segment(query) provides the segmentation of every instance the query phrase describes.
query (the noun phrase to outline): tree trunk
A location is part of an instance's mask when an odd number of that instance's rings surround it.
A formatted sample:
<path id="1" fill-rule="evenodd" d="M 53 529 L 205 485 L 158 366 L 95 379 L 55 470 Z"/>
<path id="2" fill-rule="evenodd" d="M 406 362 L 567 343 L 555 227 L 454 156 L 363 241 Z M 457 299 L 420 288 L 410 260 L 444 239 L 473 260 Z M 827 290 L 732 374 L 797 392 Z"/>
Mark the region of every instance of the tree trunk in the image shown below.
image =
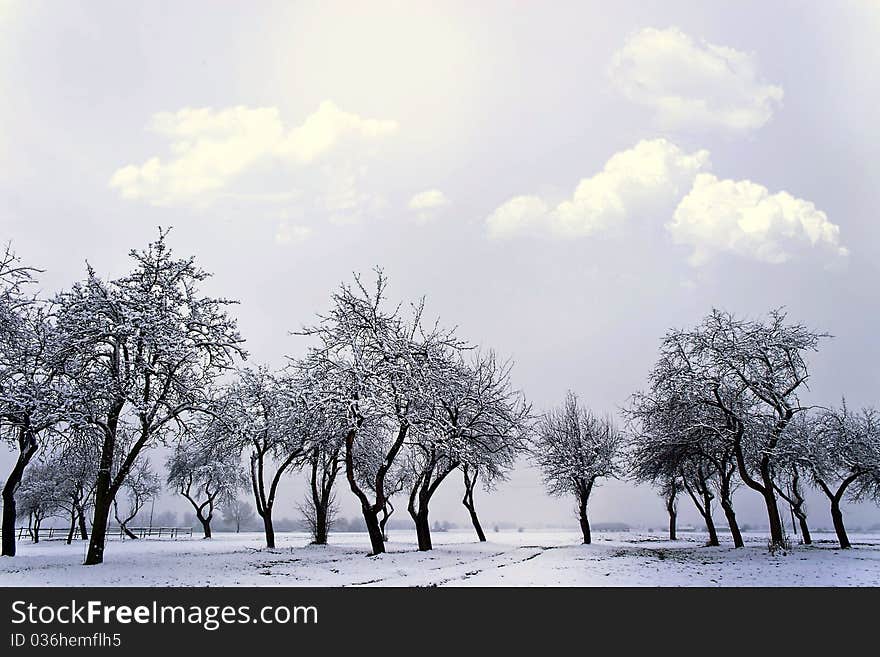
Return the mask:
<path id="1" fill-rule="evenodd" d="M 418 543 L 418 547 L 419 551 L 430 551 L 432 548 L 432 544 L 428 514 L 427 508 L 418 512 L 412 517 L 415 523 Z"/>
<path id="2" fill-rule="evenodd" d="M 390 500 L 386 499 L 382 511 L 382 516 L 379 523 L 383 541 L 388 542 L 388 534 L 386 530 L 387 523 L 391 516 L 394 512 L 394 508 Z"/>
<path id="3" fill-rule="evenodd" d="M 33 435 L 21 428 L 19 439 L 19 454 L 14 467 L 3 487 L 2 496 L 3 505 L 2 518 L 2 548 L 0 555 L 14 557 L 16 553 L 16 536 L 15 532 L 16 514 L 15 494 L 21 482 L 25 469 L 37 450 L 37 442 Z"/>
<path id="4" fill-rule="evenodd" d="M 582 532 L 583 544 L 591 544 L 591 532 L 587 512 L 588 503 L 590 495 L 595 479 L 577 482 L 577 497 L 580 527 Z"/>
<path id="5" fill-rule="evenodd" d="M 676 527 L 677 516 L 676 501 L 676 495 L 671 495 L 666 500 L 666 507 L 669 518 L 669 540 L 673 541 L 677 541 Z"/>
<path id="6" fill-rule="evenodd" d="M 778 502 L 771 483 L 767 484 L 762 492 L 768 515 L 770 538 L 772 544 L 778 546 L 783 546 L 785 543 L 784 529 L 778 507 Z"/>
<path id="7" fill-rule="evenodd" d="M 88 540 L 88 533 L 85 518 L 85 514 L 81 505 L 77 509 L 78 522 L 79 526 L 79 531 L 81 540 Z"/>
<path id="8" fill-rule="evenodd" d="M 741 443 L 743 428 L 739 425 L 735 448 L 735 456 L 740 477 L 745 484 L 762 495 L 767 510 L 771 544 L 775 546 L 783 546 L 785 542 L 784 529 L 779 511 L 770 468 L 769 458 L 765 456 L 762 460 L 760 470 L 762 482 L 756 481 L 749 472 L 747 466 Z"/>
<path id="9" fill-rule="evenodd" d="M 211 518 L 198 517 L 199 520 L 202 526 L 203 530 L 204 538 L 208 539 L 212 538 L 211 525 Z"/>
<path id="10" fill-rule="evenodd" d="M 315 507 L 315 522 L 314 543 L 318 545 L 326 545 L 328 540 L 328 513 L 324 499 L 319 501 L 321 502 Z"/>
<path id="11" fill-rule="evenodd" d="M 720 544 L 718 538 L 716 529 L 711 511 L 711 498 L 706 494 L 704 494 L 704 501 L 706 512 L 704 518 L 709 536 L 707 546 L 719 546 Z"/>
<path id="12" fill-rule="evenodd" d="M 843 515 L 840 506 L 839 500 L 835 497 L 831 499 L 831 514 L 835 531 L 841 548 L 843 549 L 847 549 L 851 548 L 851 544 L 848 538 L 843 519 Z"/>
<path id="13" fill-rule="evenodd" d="M 41 518 L 35 518 L 34 524 L 33 539 L 33 543 L 35 544 L 39 543 L 40 538 L 40 534 Z"/>
<path id="14" fill-rule="evenodd" d="M 474 507 L 466 505 L 468 509 L 472 523 L 478 538 L 478 542 L 486 542 L 486 537 L 483 530 L 479 519 Z"/>
<path id="15" fill-rule="evenodd" d="M 718 546 L 719 543 L 713 518 L 711 504 L 713 497 L 709 489 L 706 479 L 701 475 L 697 474 L 698 480 L 690 484 L 682 472 L 682 479 L 683 485 L 698 511 L 704 520 L 708 534 L 707 546 Z M 703 499 L 702 505 L 697 496 L 699 494 Z"/>
<path id="16" fill-rule="evenodd" d="M 469 469 L 466 465 L 463 469 L 464 474 L 465 494 L 462 501 L 469 513 L 471 520 L 479 541 L 484 543 L 487 540 L 476 512 L 473 494 L 479 472 L 474 472 L 473 477 L 469 477 Z"/>
<path id="17" fill-rule="evenodd" d="M 744 547 L 744 541 L 738 523 L 733 506 L 729 499 L 725 499 L 722 495 L 721 504 L 733 538 L 735 548 L 740 548 Z"/>
<path id="18" fill-rule="evenodd" d="M 807 522 L 807 517 L 805 513 L 800 513 L 795 515 L 797 515 L 804 545 L 811 545 L 812 543 L 810 531 Z"/>
<path id="19" fill-rule="evenodd" d="M 385 547 L 384 540 L 377 513 L 367 506 L 362 506 L 362 510 L 371 544 L 371 556 L 381 554 L 385 552 Z"/>
<path id="20" fill-rule="evenodd" d="M 105 545 L 106 535 L 113 495 L 109 490 L 109 470 L 105 471 L 102 469 L 98 475 L 98 485 L 95 493 L 94 512 L 92 524 L 92 532 L 84 565 L 96 565 L 102 563 Z"/>
<path id="21" fill-rule="evenodd" d="M 72 508 L 71 511 L 70 523 L 69 530 L 66 541 L 67 545 L 71 545 L 76 531 L 76 512 L 75 508 Z"/>
<path id="22" fill-rule="evenodd" d="M 275 536 L 271 513 L 271 508 L 265 510 L 264 516 L 262 516 L 264 524 L 265 535 L 267 548 L 275 549 Z"/>
<path id="23" fill-rule="evenodd" d="M 586 503 L 579 505 L 579 520 L 582 533 L 583 544 L 591 544 L 591 532 L 587 514 Z"/>

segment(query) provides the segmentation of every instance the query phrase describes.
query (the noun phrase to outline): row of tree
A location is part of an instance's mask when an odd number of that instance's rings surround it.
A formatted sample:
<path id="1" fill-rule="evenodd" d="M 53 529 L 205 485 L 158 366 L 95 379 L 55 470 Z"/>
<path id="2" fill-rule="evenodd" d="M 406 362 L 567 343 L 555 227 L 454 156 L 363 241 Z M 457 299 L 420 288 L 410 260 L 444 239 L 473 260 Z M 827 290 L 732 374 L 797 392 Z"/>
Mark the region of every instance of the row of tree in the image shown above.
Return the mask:
<path id="1" fill-rule="evenodd" d="M 841 547 L 850 547 L 841 510 L 842 500 L 880 499 L 880 418 L 873 409 L 850 410 L 845 402 L 838 408 L 806 405 L 801 398 L 810 378 L 807 356 L 828 336 L 788 320 L 783 310 L 773 310 L 765 320 L 743 320 L 716 309 L 694 329 L 670 331 L 662 341 L 660 356 L 650 376 L 648 389 L 635 395 L 628 411 L 633 436 L 630 460 L 636 479 L 656 484 L 664 495 L 674 533 L 676 496 L 686 491 L 705 520 L 711 545 L 719 544 L 711 510 L 716 497 L 722 508 L 737 548 L 744 545 L 733 505 L 733 493 L 741 483 L 761 495 L 766 509 L 772 548 L 787 544 L 778 500 L 788 503 L 799 524 L 803 543 L 811 543 L 803 486 L 812 485 L 828 498 L 832 521 Z"/>
<path id="2" fill-rule="evenodd" d="M 507 474 L 521 455 L 529 455 L 543 473 L 548 493 L 575 496 L 584 542 L 590 543 L 588 502 L 598 479 L 629 477 L 658 486 L 665 498 L 673 539 L 677 496 L 686 491 L 707 523 L 710 544 L 718 544 L 711 503 L 719 500 L 737 547 L 743 544 L 733 505 L 733 493 L 742 483 L 759 493 L 766 504 L 772 547 L 786 543 L 778 500 L 787 501 L 799 520 L 804 541 L 809 542 L 803 486 L 810 483 L 827 495 L 841 546 L 848 547 L 840 501 L 880 496 L 880 435 L 875 411 L 805 407 L 799 396 L 810 378 L 806 358 L 826 336 L 789 322 L 780 310 L 761 321 L 744 321 L 716 310 L 693 330 L 671 331 L 664 339 L 646 391 L 634 394 L 621 431 L 609 416 L 594 415 L 570 392 L 561 406 L 538 417 L 510 380 L 511 364 L 462 340 L 453 329 L 425 320 L 423 300 L 410 306 L 390 304 L 382 271 L 369 286 L 359 278 L 333 293 L 329 310 L 296 334 L 306 343 L 305 354 L 278 370 L 240 364 L 247 356 L 227 299 L 208 297 L 200 289 L 208 275 L 190 258 L 176 258 L 167 246 L 166 231 L 142 251 L 132 251 L 133 269 L 119 279 L 103 280 L 89 267 L 83 280 L 48 300 L 29 294 L 37 270 L 23 266 L 8 249 L 0 262 L 0 433 L 19 454 L 3 489 L 3 555 L 15 555 L 15 518 L 25 513 L 36 523 L 60 513 L 70 518 L 69 541 L 77 531 L 89 544 L 85 564 L 101 563 L 111 515 L 123 529 L 162 487 L 147 455 L 160 444 L 171 448 L 164 483 L 190 502 L 207 538 L 216 508 L 240 509 L 239 492 L 249 489 L 269 547 L 275 547 L 273 513 L 283 477 L 295 471 L 306 473 L 308 492 L 300 507 L 317 543 L 325 543 L 333 518 L 336 487 L 346 485 L 359 503 L 374 554 L 383 552 L 393 498 L 404 496 L 422 550 L 431 549 L 430 501 L 453 471 L 462 473 L 467 507 L 480 540 L 485 540 L 473 499 L 479 481 L 488 489 Z"/>
<path id="3" fill-rule="evenodd" d="M 712 504 L 719 502 L 736 548 L 744 545 L 734 506 L 734 493 L 742 484 L 760 494 L 767 511 L 771 550 L 788 546 L 779 501 L 787 503 L 798 522 L 802 543 L 811 544 L 805 500 L 805 486 L 811 485 L 828 499 L 831 519 L 841 548 L 850 547 L 841 506 L 843 501 L 880 500 L 880 415 L 870 407 L 854 411 L 843 402 L 839 408 L 806 405 L 801 398 L 810 378 L 807 356 L 828 336 L 787 320 L 784 310 L 775 310 L 762 320 L 744 320 L 715 309 L 695 329 L 671 331 L 662 339 L 659 358 L 650 375 L 647 390 L 635 393 L 625 411 L 626 429 L 618 432 L 610 418 L 596 417 L 570 392 L 563 405 L 539 418 L 535 431 L 533 452 L 551 494 L 575 496 L 585 544 L 591 541 L 586 505 L 599 478 L 628 478 L 658 487 L 668 512 L 670 539 L 676 539 L 677 498 L 685 491 L 706 523 L 709 545 L 719 545 Z"/>
<path id="4" fill-rule="evenodd" d="M 275 547 L 273 513 L 281 480 L 293 470 L 307 471 L 310 491 L 302 507 L 318 543 L 326 542 L 334 505 L 334 486 L 341 475 L 359 502 L 374 553 L 384 552 L 384 528 L 394 509 L 390 498 L 402 492 L 418 532 L 420 549 L 431 549 L 429 504 L 438 487 L 455 470 L 461 471 L 466 484 L 465 500 L 479 535 L 483 537 L 472 498 L 477 481 L 488 487 L 505 475 L 526 445 L 532 410 L 510 381 L 510 364 L 461 340 L 453 330 L 423 321 L 423 303 L 407 307 L 388 303 L 385 277 L 379 270 L 374 285 L 343 285 L 332 297 L 330 311 L 298 334 L 309 343 L 306 354 L 278 371 L 239 364 L 247 356 L 227 299 L 209 297 L 199 290 L 207 276 L 191 258 L 177 259 L 167 246 L 166 231 L 143 251 L 131 251 L 134 269 L 123 277 L 104 281 L 89 266 L 85 279 L 49 300 L 28 294 L 37 270 L 22 266 L 9 250 L 0 265 L 0 433 L 19 453 L 3 490 L 3 555 L 15 555 L 16 503 L 36 522 L 63 508 L 84 539 L 91 530 L 85 564 L 101 564 L 111 515 L 123 529 L 160 487 L 160 478 L 151 469 L 147 453 L 159 444 L 171 447 L 166 484 L 190 502 L 207 538 L 215 508 L 232 504 L 242 487 L 249 487 L 265 529 L 266 545 Z"/>

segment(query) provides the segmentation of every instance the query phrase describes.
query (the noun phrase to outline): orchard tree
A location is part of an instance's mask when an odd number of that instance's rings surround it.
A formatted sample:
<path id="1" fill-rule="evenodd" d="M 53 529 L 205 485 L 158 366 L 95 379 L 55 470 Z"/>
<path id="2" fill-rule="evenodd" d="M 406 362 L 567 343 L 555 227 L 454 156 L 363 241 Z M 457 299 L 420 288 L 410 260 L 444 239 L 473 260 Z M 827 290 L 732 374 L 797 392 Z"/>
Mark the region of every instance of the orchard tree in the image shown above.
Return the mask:
<path id="1" fill-rule="evenodd" d="M 880 481 L 880 415 L 876 410 L 868 408 L 852 412 L 844 402 L 840 408 L 820 411 L 812 416 L 810 421 L 799 425 L 798 430 L 786 446 L 790 457 L 808 470 L 815 485 L 829 500 L 833 524 L 841 548 L 851 547 L 844 522 L 841 504 L 847 494 L 856 499 L 866 490 L 859 485 Z"/>
<path id="2" fill-rule="evenodd" d="M 343 451 L 346 428 L 345 418 L 324 405 L 321 397 L 324 387 L 321 381 L 314 381 L 309 377 L 319 374 L 321 370 L 313 371 L 300 361 L 292 361 L 291 367 L 293 378 L 297 380 L 296 393 L 291 400 L 298 413 L 308 419 L 304 434 L 304 454 L 301 460 L 306 469 L 308 480 L 308 491 L 299 509 L 312 534 L 313 544 L 326 545 L 329 533 L 335 518 L 336 507 L 334 486 L 344 465 Z"/>
<path id="3" fill-rule="evenodd" d="M 68 513 L 70 520 L 67 543 L 71 544 L 78 528 L 81 540 L 88 540 L 86 517 L 87 510 L 91 503 L 96 481 L 99 455 L 95 447 L 95 441 L 86 436 L 79 435 L 76 429 L 69 427 L 61 429 L 67 438 L 53 449 L 51 461 L 59 479 L 59 505 Z"/>
<path id="4" fill-rule="evenodd" d="M 386 299 L 386 279 L 379 270 L 374 289 L 370 290 L 355 276 L 355 286 L 344 285 L 333 295 L 330 312 L 318 318 L 316 325 L 302 329 L 301 334 L 313 338 L 318 343 L 310 351 L 307 363 L 312 371 L 321 373 L 323 405 L 343 420 L 345 428 L 344 449 L 345 472 L 349 487 L 359 500 L 371 542 L 372 554 L 386 551 L 379 516 L 384 512 L 388 498 L 386 480 L 404 446 L 411 429 L 430 421 L 432 410 L 426 399 L 432 370 L 448 351 L 463 348 L 453 331 L 445 330 L 436 325 L 427 327 L 422 324 L 423 302 L 414 306 L 412 312 L 406 313 L 398 306 L 389 306 Z M 376 452 L 368 456 L 362 448 L 365 427 L 374 426 L 369 447 Z M 359 451 L 361 463 L 369 465 L 361 473 L 356 466 L 356 455 Z M 364 475 L 370 478 L 370 486 L 364 485 Z"/>
<path id="5" fill-rule="evenodd" d="M 159 238 L 144 250 L 129 253 L 135 264 L 131 273 L 111 281 L 102 280 L 90 266 L 86 278 L 56 298 L 55 365 L 64 375 L 67 422 L 79 427 L 95 429 L 100 457 L 95 493 L 92 532 L 85 565 L 102 563 L 107 527 L 112 505 L 142 452 L 169 439 L 172 427 L 194 414 L 207 412 L 211 404 L 209 392 L 216 379 L 243 353 L 235 321 L 226 313 L 230 301 L 203 296 L 198 289 L 209 275 L 195 265 L 194 258 L 176 259 L 166 243 L 167 231 L 160 231 Z"/>
<path id="6" fill-rule="evenodd" d="M 275 548 L 275 533 L 272 515 L 280 482 L 307 452 L 307 440 L 313 428 L 313 416 L 309 414 L 301 398 L 302 393 L 295 377 L 288 374 L 276 374 L 261 366 L 254 368 L 244 368 L 238 372 L 235 380 L 227 389 L 217 407 L 217 420 L 211 424 L 209 430 L 220 444 L 226 441 L 237 454 L 245 453 L 248 457 L 250 486 L 254 497 L 257 512 L 263 522 L 267 548 Z"/>
<path id="7" fill-rule="evenodd" d="M 576 498 L 578 513 L 584 544 L 591 544 L 591 534 L 587 511 L 589 499 L 597 480 L 601 478 L 618 478 L 621 473 L 620 459 L 624 443 L 622 434 L 618 431 L 609 417 L 598 417 L 580 404 L 576 395 L 569 391 L 562 405 L 548 412 L 538 423 L 531 449 L 532 457 L 541 470 L 548 493 L 555 496 L 572 495 Z"/>
<path id="8" fill-rule="evenodd" d="M 492 350 L 485 352 L 477 352 L 468 360 L 459 355 L 451 385 L 438 386 L 437 400 L 439 423 L 448 439 L 443 447 L 451 453 L 462 471 L 465 489 L 462 501 L 468 511 L 478 539 L 483 543 L 486 539 L 475 508 L 474 491 L 479 479 L 486 490 L 491 490 L 497 482 L 504 479 L 519 455 L 524 452 L 533 425 L 532 410 L 521 392 L 513 387 L 510 376 L 513 361 L 499 361 Z"/>
<path id="9" fill-rule="evenodd" d="M 684 488 L 680 477 L 676 474 L 671 474 L 660 480 L 659 485 L 659 490 L 664 502 L 665 507 L 669 518 L 669 540 L 673 541 L 677 541 L 677 517 L 678 509 L 677 505 L 678 497 Z"/>
<path id="10" fill-rule="evenodd" d="M 326 546 L 329 532 L 335 519 L 336 508 L 334 486 L 338 474 L 343 466 L 341 441 L 319 441 L 308 449 L 306 460 L 309 476 L 309 490 L 301 508 L 301 512 L 312 534 L 313 544 Z"/>
<path id="11" fill-rule="evenodd" d="M 161 492 L 161 482 L 159 476 L 152 471 L 149 459 L 142 455 L 131 467 L 122 485 L 113 501 L 114 516 L 122 532 L 131 539 L 139 539 L 126 525 L 136 517 L 146 504 L 156 499 Z M 124 497 L 122 516 L 120 514 L 120 497 Z"/>
<path id="12" fill-rule="evenodd" d="M 234 499 L 240 490 L 247 485 L 247 478 L 242 467 L 240 452 L 225 450 L 217 446 L 207 445 L 198 440 L 205 434 L 199 431 L 196 440 L 180 442 L 166 464 L 168 472 L 167 483 L 173 490 L 183 496 L 192 506 L 198 520 L 202 526 L 204 538 L 208 539 L 212 536 L 211 523 L 215 509 L 225 499 Z"/>
<path id="13" fill-rule="evenodd" d="M 17 458 L 2 488 L 2 556 L 15 556 L 16 494 L 28 466 L 46 440 L 48 434 L 59 419 L 58 391 L 53 369 L 48 361 L 52 326 L 48 308 L 27 293 L 28 287 L 35 282 L 33 277 L 37 270 L 23 265 L 8 247 L 0 257 L 0 439 L 17 451 Z"/>
<path id="14" fill-rule="evenodd" d="M 675 489 L 687 492 L 704 521 L 709 535 L 708 546 L 719 545 L 712 512 L 712 503 L 717 497 L 724 511 L 736 548 L 744 545 L 733 506 L 733 493 L 736 488 L 736 465 L 731 428 L 726 416 L 715 408 L 700 403 L 688 390 L 670 389 L 656 382 L 648 393 L 636 393 L 627 412 L 631 434 L 629 458 L 631 473 L 636 480 L 659 486 L 667 499 L 667 511 L 673 521 Z"/>
<path id="15" fill-rule="evenodd" d="M 38 461 L 28 468 L 17 492 L 17 517 L 22 518 L 28 518 L 28 525 L 34 543 L 39 543 L 41 525 L 44 520 L 58 513 L 61 508 L 59 502 L 63 495 L 60 489 L 61 484 L 56 470 L 51 462 L 45 461 Z"/>
<path id="16" fill-rule="evenodd" d="M 234 526 L 236 534 L 240 532 L 243 526 L 247 526 L 255 519 L 255 514 L 252 506 L 250 502 L 236 498 L 227 499 L 221 500 L 221 512 L 224 524 Z"/>
<path id="17" fill-rule="evenodd" d="M 806 356 L 817 349 L 824 334 L 817 333 L 800 324 L 789 323 L 785 311 L 772 310 L 766 320 L 742 320 L 720 310 L 713 310 L 696 329 L 670 331 L 661 343 L 660 358 L 651 375 L 651 387 L 667 395 L 678 394 L 721 413 L 724 417 L 739 477 L 745 485 L 761 494 L 767 511 L 771 546 L 784 546 L 785 540 L 774 482 L 774 457 L 785 430 L 796 414 L 803 411 L 798 395 L 805 387 L 810 377 Z"/>

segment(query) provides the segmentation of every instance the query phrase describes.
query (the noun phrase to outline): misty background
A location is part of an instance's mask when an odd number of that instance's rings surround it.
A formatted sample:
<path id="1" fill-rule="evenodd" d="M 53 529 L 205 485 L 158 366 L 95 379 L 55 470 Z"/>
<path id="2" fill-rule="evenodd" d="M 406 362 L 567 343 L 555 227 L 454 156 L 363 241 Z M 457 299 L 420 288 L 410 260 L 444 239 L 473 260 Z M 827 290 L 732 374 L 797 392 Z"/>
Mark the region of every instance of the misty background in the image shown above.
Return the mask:
<path id="1" fill-rule="evenodd" d="M 784 304 L 792 319 L 834 334 L 813 357 L 808 404 L 878 404 L 878 306 L 880 129 L 877 124 L 880 6 L 873 2 L 614 3 L 408 2 L 112 3 L 0 2 L 0 234 L 28 264 L 42 268 L 42 294 L 50 296 L 84 275 L 86 260 L 104 277 L 128 271 L 128 249 L 141 247 L 171 225 L 170 245 L 214 274 L 204 290 L 241 301 L 235 310 L 252 362 L 280 366 L 307 346 L 291 333 L 328 308 L 330 291 L 356 273 L 383 267 L 395 301 L 427 297 L 426 315 L 459 327 L 460 336 L 515 360 L 513 379 L 539 412 L 560 401 L 569 388 L 595 411 L 616 413 L 645 381 L 665 330 L 694 324 L 715 305 L 749 317 Z M 477 493 L 477 507 L 487 528 L 505 520 L 519 526 L 574 526 L 573 501 L 547 498 L 537 473 L 524 462 L 493 494 Z M 666 513 L 655 491 L 626 482 L 603 482 L 591 499 L 591 521 L 661 527 Z M 769 201 L 734 209 L 773 229 L 753 231 L 707 219 L 730 208 L 729 188 L 710 187 L 702 214 L 682 211 L 683 197 L 697 201 L 692 172 L 669 176 L 681 153 L 697 159 L 699 171 L 739 183 L 744 196 L 768 192 Z M 460 479 L 454 474 L 432 501 L 431 519 L 467 525 Z M 738 517 L 754 527 L 766 522 L 759 495 L 742 487 L 735 498 Z M 274 515 L 294 519 L 305 487 L 298 473 L 287 480 Z M 846 522 L 854 528 L 880 524 L 877 506 L 849 504 Z M 653 139 L 665 145 L 656 170 L 647 158 L 610 161 Z M 812 494 L 808 502 L 811 527 L 830 527 L 826 502 Z M 336 494 L 345 518 L 360 512 L 342 480 Z M 187 511 L 188 503 L 166 491 L 155 510 Z M 680 499 L 680 522 L 698 524 L 691 502 Z M 10 469 L 12 452 L 2 451 L 0 469 Z M 560 224 L 566 199 L 575 219 Z M 164 453 L 150 455 L 157 470 L 164 468 Z M 395 519 L 407 516 L 401 497 Z M 815 222 L 828 230 L 815 240 Z"/>

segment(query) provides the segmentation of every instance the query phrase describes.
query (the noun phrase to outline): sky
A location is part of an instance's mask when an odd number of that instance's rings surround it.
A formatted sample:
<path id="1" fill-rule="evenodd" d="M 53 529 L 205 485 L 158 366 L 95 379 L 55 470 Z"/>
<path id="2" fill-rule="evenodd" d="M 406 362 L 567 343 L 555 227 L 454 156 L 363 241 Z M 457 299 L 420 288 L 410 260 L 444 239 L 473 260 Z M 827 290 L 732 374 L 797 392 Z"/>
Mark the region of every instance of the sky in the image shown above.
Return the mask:
<path id="1" fill-rule="evenodd" d="M 751 318 L 784 305 L 792 318 L 833 335 L 812 359 L 809 403 L 875 405 L 880 387 L 878 305 L 880 129 L 875 116 L 880 97 L 880 2 L 561 2 L 52 2 L 0 0 L 0 233 L 27 263 L 42 268 L 41 289 L 53 294 L 84 275 L 86 260 L 106 277 L 126 272 L 129 249 L 141 247 L 170 225 L 172 247 L 214 273 L 206 291 L 240 300 L 236 313 L 253 361 L 279 366 L 306 347 L 293 332 L 329 306 L 330 291 L 355 273 L 383 267 L 395 299 L 426 297 L 427 313 L 457 327 L 462 337 L 514 359 L 514 382 L 540 410 L 560 402 L 569 388 L 595 411 L 616 413 L 643 384 L 666 329 L 694 324 L 714 306 Z M 524 463 L 494 493 L 477 498 L 487 522 L 506 520 L 525 525 L 573 523 L 573 502 L 544 496 L 538 475 Z M 660 525 L 664 505 L 651 489 L 613 481 L 598 488 L 590 505 L 593 519 Z M 432 507 L 432 517 L 466 524 L 459 481 L 446 483 Z M 759 525 L 764 518 L 759 495 L 743 488 L 735 501 L 742 521 Z M 849 510 L 853 524 L 880 524 L 879 508 L 854 504 Z M 293 479 L 277 515 L 295 516 L 301 481 Z M 831 525 L 824 500 L 813 496 L 808 504 L 816 526 Z M 347 490 L 339 490 L 345 516 L 358 514 Z M 682 501 L 682 519 L 695 523 L 697 515 Z M 184 509 L 167 493 L 162 505 Z"/>

